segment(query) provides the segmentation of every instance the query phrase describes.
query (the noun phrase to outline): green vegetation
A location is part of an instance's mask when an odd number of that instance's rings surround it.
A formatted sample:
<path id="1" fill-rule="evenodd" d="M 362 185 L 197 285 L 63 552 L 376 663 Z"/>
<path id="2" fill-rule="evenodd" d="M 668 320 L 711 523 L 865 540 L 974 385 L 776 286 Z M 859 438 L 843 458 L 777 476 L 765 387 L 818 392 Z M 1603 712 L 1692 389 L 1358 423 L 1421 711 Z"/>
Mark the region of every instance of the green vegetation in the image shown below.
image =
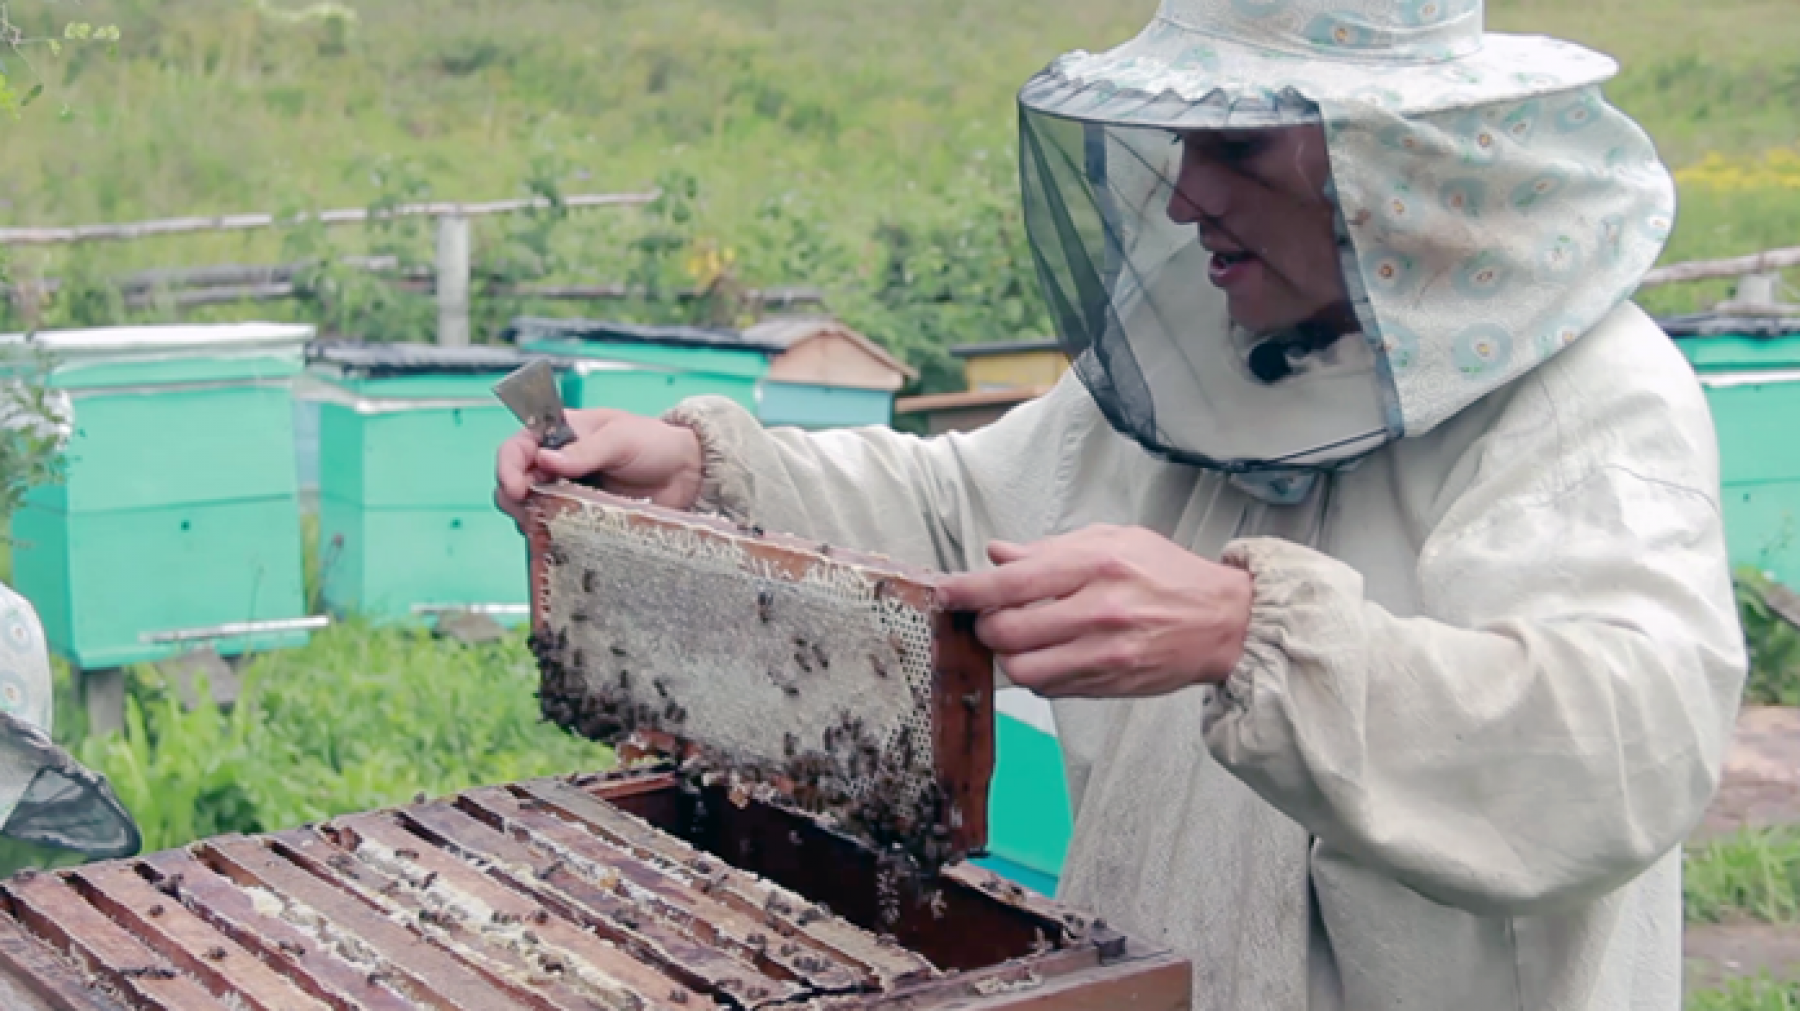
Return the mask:
<path id="1" fill-rule="evenodd" d="M 122 29 L 117 59 L 86 48 L 40 63 L 68 116 L 26 116 L 0 146 L 0 222 L 70 223 L 180 214 L 374 205 L 406 198 L 489 199 L 513 194 L 637 190 L 660 183 L 673 197 L 650 211 L 593 211 L 481 222 L 477 239 L 482 280 L 633 280 L 655 289 L 711 287 L 712 300 L 593 306 L 619 315 L 730 318 L 738 309 L 729 294 L 745 285 L 806 283 L 824 286 L 836 311 L 924 367 L 925 389 L 956 382 L 945 343 L 1027 335 L 1044 327 L 1016 216 L 1013 93 L 1026 76 L 1065 48 L 1106 46 L 1136 31 L 1155 4 L 1099 5 L 1059 0 L 1025 9 L 995 0 L 868 6 L 817 0 L 608 0 L 373 0 L 290 18 L 239 0 L 89 0 L 81 17 Z M 1794 142 L 1800 114 L 1800 23 L 1784 15 L 1784 0 L 1729 0 L 1704 7 L 1662 0 L 1584 4 L 1497 0 L 1489 8 L 1494 28 L 1569 36 L 1620 56 L 1626 69 L 1610 93 L 1650 129 L 1675 167 L 1713 166 L 1683 179 L 1683 211 L 1669 259 L 1738 253 L 1800 241 L 1800 191 L 1752 169 Z M 174 316 L 167 308 L 127 314 L 99 280 L 141 267 L 272 261 L 383 247 L 419 262 L 430 257 L 428 228 L 271 231 L 17 252 L 14 273 L 69 281 L 44 318 L 50 324 Z M 342 270 L 321 270 L 301 303 L 214 307 L 199 316 L 294 315 L 380 338 L 428 338 L 433 318 L 424 300 Z M 1726 293 L 1722 284 L 1649 290 L 1653 310 L 1681 310 Z M 570 310 L 492 297 L 478 300 L 483 334 L 516 310 Z M 53 29 L 52 10 L 14 12 Z"/>
<path id="2" fill-rule="evenodd" d="M 1766 976 L 1733 980 L 1723 988 L 1698 992 L 1690 995 L 1685 1003 L 1686 1011 L 1800 1011 L 1800 984 L 1775 980 Z"/>
<path id="3" fill-rule="evenodd" d="M 1688 924 L 1767 922 L 1789 930 L 1800 924 L 1800 828 L 1752 829 L 1687 850 L 1684 863 L 1684 907 Z M 1691 993 L 1684 1004 L 1689 1011 L 1800 1011 L 1800 982 L 1773 979 L 1765 976 L 1733 979 L 1719 988 Z"/>
<path id="4" fill-rule="evenodd" d="M 1745 568 L 1737 572 L 1736 583 L 1739 614 L 1749 648 L 1751 668 L 1745 691 L 1745 701 L 1752 704 L 1800 705 L 1800 631 L 1771 609 L 1765 601 L 1765 594 L 1771 586 L 1770 578 L 1753 569 Z"/>
<path id="5" fill-rule="evenodd" d="M 490 287 L 513 281 L 632 281 L 647 297 L 590 311 L 641 318 L 733 319 L 741 287 L 800 282 L 824 287 L 833 309 L 922 368 L 924 391 L 958 383 L 946 344 L 1041 333 L 1044 323 L 1015 208 L 1014 93 L 1024 78 L 1062 50 L 1120 42 L 1144 22 L 1155 2 L 924 0 L 878 6 L 821 0 L 372 0 L 347 5 L 235 0 L 86 0 L 81 20 L 120 28 L 117 47 L 70 47 L 54 60 L 33 54 L 41 79 L 10 58 L 0 70 L 15 101 L 43 82 L 41 103 L 0 124 L 0 225 L 70 224 L 192 214 L 383 205 L 419 199 L 475 200 L 661 187 L 666 197 L 646 210 L 560 212 L 477 222 L 477 332 L 488 337 L 514 312 L 572 310 L 493 295 Z M 330 630 L 305 649 L 256 660 L 238 709 L 182 712 L 150 676 L 138 679 L 133 723 L 125 738 L 85 739 L 76 708 L 58 709 L 58 735 L 109 775 L 161 847 L 210 831 L 270 829 L 467 784 L 603 765 L 605 753 L 536 722 L 529 661 L 518 640 L 472 650 L 408 633 L 353 626 Z M 1625 69 L 1608 94 L 1649 129 L 1680 178 L 1682 209 L 1666 262 L 1800 244 L 1800 24 L 1787 0 L 1593 0 L 1490 0 L 1493 28 L 1571 37 L 1618 56 Z M 366 228 L 301 228 L 9 252 L 0 279 L 62 278 L 43 322 L 64 325 L 178 318 L 166 305 L 128 312 L 107 278 L 152 267 L 315 259 L 299 301 L 195 309 L 188 318 L 296 318 L 379 339 L 429 339 L 435 316 L 427 299 L 330 263 L 338 254 L 378 252 L 428 264 L 432 235 L 418 222 L 385 222 Z M 1689 854 L 1689 916 L 1795 921 L 1800 841 L 1774 831 L 1729 839 Z M 1800 704 L 1800 638 L 1759 603 L 1752 572 L 1739 599 L 1756 661 L 1749 700 Z M 1743 982 L 1691 1002 L 1704 1011 L 1752 1011 L 1800 1006 L 1792 988 Z M 1649 289 L 1642 298 L 1653 312 L 1687 311 L 1729 294 L 1727 282 Z M 58 4 L 12 5 L 29 35 L 61 32 Z M 712 297 L 679 304 L 668 293 L 695 286 Z M 0 331 L 22 321 L 0 308 Z"/>
<path id="6" fill-rule="evenodd" d="M 1800 922 L 1800 828 L 1746 830 L 1689 850 L 1684 863 L 1684 902 L 1687 921 L 1704 923 L 1743 919 L 1783 924 Z"/>
<path id="7" fill-rule="evenodd" d="M 0 348 L 0 530 L 10 530 L 10 517 L 22 505 L 30 489 L 62 481 L 63 465 L 58 428 L 65 420 L 61 409 L 42 380 L 46 364 L 42 356 L 14 348 Z"/>
<path id="8" fill-rule="evenodd" d="M 260 832 L 400 802 L 421 790 L 434 796 L 475 785 L 605 767 L 609 753 L 539 721 L 534 692 L 538 672 L 519 634 L 498 645 L 470 647 L 432 638 L 423 632 L 383 634 L 354 624 L 321 635 L 306 648 L 260 656 L 247 668 L 245 697 L 226 715 L 210 704 L 184 711 L 172 694 L 151 683 L 129 699 L 124 738 L 89 739 L 80 746 L 81 760 L 106 774 L 122 801 L 139 817 L 149 851 L 224 832 Z"/>
<path id="9" fill-rule="evenodd" d="M 228 711 L 209 703 L 186 710 L 152 668 L 133 671 L 125 733 L 88 737 L 66 667 L 60 663 L 55 735 L 86 764 L 104 773 L 143 831 L 148 852 L 220 833 L 273 831 L 352 812 L 405 802 L 420 791 L 436 796 L 472 786 L 610 767 L 611 752 L 540 721 L 535 694 L 537 671 L 520 631 L 492 645 L 466 646 L 414 630 L 376 629 L 351 621 L 320 633 L 304 648 L 259 656 L 245 666 L 241 699 Z M 21 866 L 72 862 L 67 856 L 15 846 L 0 849 L 0 873 Z"/>

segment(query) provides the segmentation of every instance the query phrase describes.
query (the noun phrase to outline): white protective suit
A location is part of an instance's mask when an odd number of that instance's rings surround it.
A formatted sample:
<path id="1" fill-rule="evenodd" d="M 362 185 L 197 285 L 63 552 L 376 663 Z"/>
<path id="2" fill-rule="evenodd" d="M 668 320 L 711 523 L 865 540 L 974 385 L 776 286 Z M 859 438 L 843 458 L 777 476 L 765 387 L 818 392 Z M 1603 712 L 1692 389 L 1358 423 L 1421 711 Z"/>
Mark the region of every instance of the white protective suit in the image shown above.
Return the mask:
<path id="1" fill-rule="evenodd" d="M 1021 90 L 1022 205 L 1049 307 L 1075 370 L 1053 393 L 977 433 L 919 441 L 882 428 L 817 434 L 766 430 L 728 401 L 692 400 L 670 416 L 700 433 L 706 469 L 701 505 L 745 522 L 954 571 L 985 567 L 989 541 L 1029 542 L 1096 524 L 1139 525 L 1254 576 L 1247 650 L 1225 684 L 1142 701 L 1056 701 L 1054 708 L 1076 815 L 1061 896 L 1193 959 L 1197 1010 L 1677 1011 L 1681 1001 L 1681 844 L 1713 795 L 1747 666 L 1723 540 L 1714 431 L 1698 384 L 1678 350 L 1628 298 L 1671 230 L 1674 189 L 1647 136 L 1599 94 L 1611 60 L 1556 41 L 1483 34 L 1474 0 L 1166 0 L 1144 34 L 1108 53 L 1064 56 Z M 1272 321 L 1246 335 L 1205 276 L 1210 248 L 1193 226 L 1238 228 L 1240 245 L 1273 272 L 1298 232 L 1232 213 L 1232 199 L 1278 192 L 1279 175 L 1234 135 L 1269 126 L 1324 138 L 1344 293 L 1358 332 L 1326 334 Z M 1186 145 L 1210 131 L 1214 160 L 1242 147 L 1242 180 L 1190 195 Z M 1288 376 L 1257 363 L 1269 347 L 1291 360 Z M 1318 198 L 1290 186 L 1290 211 Z"/>
<path id="2" fill-rule="evenodd" d="M 1678 351 L 1637 307 L 1626 304 L 1569 350 L 1424 436 L 1395 442 L 1292 506 L 1269 506 L 1213 472 L 1158 461 L 1109 427 L 1074 378 L 983 431 L 923 440 L 880 429 L 807 434 L 763 428 L 726 399 L 691 400 L 671 415 L 701 433 L 707 461 L 702 507 L 763 526 L 955 571 L 983 567 L 990 539 L 1026 542 L 1095 524 L 1142 525 L 1197 553 L 1247 566 L 1256 587 L 1246 655 L 1225 686 L 1141 701 L 1061 701 L 1054 704 L 1076 816 L 1061 897 L 1194 960 L 1197 1009 L 1464 1009 L 1468 1011 L 1674 1011 L 1681 1005 L 1681 843 L 1713 796 L 1746 665 L 1723 548 L 1714 434 L 1699 387 Z"/>

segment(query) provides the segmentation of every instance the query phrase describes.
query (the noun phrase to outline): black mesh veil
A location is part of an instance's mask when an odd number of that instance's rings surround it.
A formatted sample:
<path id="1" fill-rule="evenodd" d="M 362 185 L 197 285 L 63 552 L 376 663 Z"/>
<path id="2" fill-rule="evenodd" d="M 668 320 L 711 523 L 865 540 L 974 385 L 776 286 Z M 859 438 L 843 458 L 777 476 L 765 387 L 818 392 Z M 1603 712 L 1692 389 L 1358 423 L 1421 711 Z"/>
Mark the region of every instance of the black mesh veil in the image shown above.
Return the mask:
<path id="1" fill-rule="evenodd" d="M 6 713 L 0 713 L 0 747 L 16 753 L 15 757 L 37 771 L 0 831 L 1 835 L 37 844 L 77 851 L 91 857 L 106 859 L 135 855 L 141 848 L 141 835 L 135 821 L 116 798 L 105 778 L 81 765 L 32 724 Z"/>
<path id="2" fill-rule="evenodd" d="M 1394 435 L 1384 405 L 1382 370 L 1363 332 L 1343 271 L 1355 264 L 1322 167 L 1312 179 L 1294 160 L 1303 155 L 1324 166 L 1322 139 L 1272 130 L 1191 132 L 1085 123 L 1021 109 L 1021 186 L 1026 229 L 1055 329 L 1076 373 L 1112 426 L 1164 459 L 1231 472 L 1331 468 L 1383 444 Z"/>

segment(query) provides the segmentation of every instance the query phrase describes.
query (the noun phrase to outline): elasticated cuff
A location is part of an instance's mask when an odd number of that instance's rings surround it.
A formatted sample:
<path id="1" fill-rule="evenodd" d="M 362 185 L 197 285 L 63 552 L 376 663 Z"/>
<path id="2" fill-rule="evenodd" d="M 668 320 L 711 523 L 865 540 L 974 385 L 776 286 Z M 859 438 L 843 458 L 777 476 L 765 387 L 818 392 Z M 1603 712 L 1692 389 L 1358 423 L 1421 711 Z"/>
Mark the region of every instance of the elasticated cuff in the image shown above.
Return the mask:
<path id="1" fill-rule="evenodd" d="M 699 397 L 684 401 L 665 413 L 661 419 L 666 423 L 687 428 L 695 433 L 702 450 L 702 480 L 699 494 L 693 506 L 695 512 L 718 514 L 736 522 L 748 522 L 752 490 L 749 475 L 734 462 L 731 447 L 736 443 L 732 430 L 737 424 L 757 424 L 737 403 L 723 397 Z"/>
<path id="2" fill-rule="evenodd" d="M 1228 712 L 1245 712 L 1253 702 L 1256 682 L 1280 672 L 1286 661 L 1280 644 L 1285 636 L 1284 618 L 1291 602 L 1293 583 L 1291 577 L 1285 578 L 1280 565 L 1270 564 L 1281 548 L 1259 539 L 1232 542 L 1223 553 L 1220 563 L 1248 572 L 1253 585 L 1250 620 L 1247 628 L 1242 656 L 1215 694 L 1215 701 Z"/>

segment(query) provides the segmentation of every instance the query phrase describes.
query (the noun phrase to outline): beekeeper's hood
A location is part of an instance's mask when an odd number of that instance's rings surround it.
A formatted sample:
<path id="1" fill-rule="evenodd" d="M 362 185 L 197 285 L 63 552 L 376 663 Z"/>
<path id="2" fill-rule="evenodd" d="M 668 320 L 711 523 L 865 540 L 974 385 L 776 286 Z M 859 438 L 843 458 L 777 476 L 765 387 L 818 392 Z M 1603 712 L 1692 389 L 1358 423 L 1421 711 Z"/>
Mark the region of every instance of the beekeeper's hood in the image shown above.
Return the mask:
<path id="1" fill-rule="evenodd" d="M 106 859 L 136 854 L 141 846 L 140 831 L 102 776 L 84 767 L 49 738 L 53 713 L 51 674 L 40 622 L 28 601 L 0 584 L 0 835 Z"/>
<path id="2" fill-rule="evenodd" d="M 1031 80 L 1020 93 L 1022 182 L 1027 231 L 1060 337 L 1079 375 L 1113 425 L 1161 457 L 1227 471 L 1267 499 L 1295 498 L 1318 472 L 1345 466 L 1391 440 L 1425 433 L 1482 396 L 1511 382 L 1580 337 L 1628 297 L 1664 246 L 1674 218 L 1674 185 L 1643 130 L 1602 98 L 1598 85 L 1618 69 L 1611 59 L 1563 41 L 1484 33 L 1480 0 L 1167 0 L 1140 36 L 1104 54 L 1068 53 Z"/>

